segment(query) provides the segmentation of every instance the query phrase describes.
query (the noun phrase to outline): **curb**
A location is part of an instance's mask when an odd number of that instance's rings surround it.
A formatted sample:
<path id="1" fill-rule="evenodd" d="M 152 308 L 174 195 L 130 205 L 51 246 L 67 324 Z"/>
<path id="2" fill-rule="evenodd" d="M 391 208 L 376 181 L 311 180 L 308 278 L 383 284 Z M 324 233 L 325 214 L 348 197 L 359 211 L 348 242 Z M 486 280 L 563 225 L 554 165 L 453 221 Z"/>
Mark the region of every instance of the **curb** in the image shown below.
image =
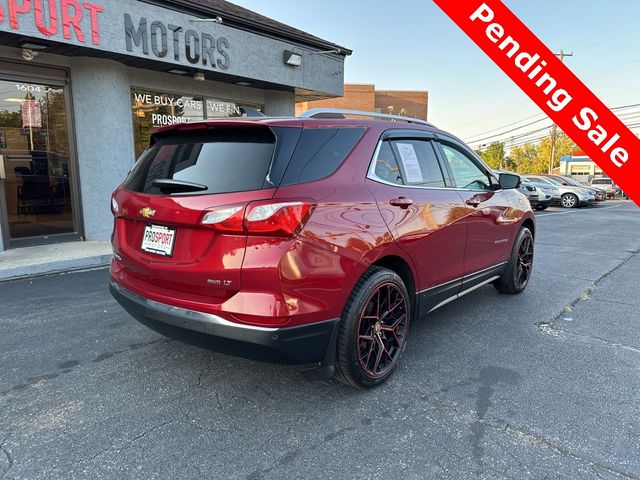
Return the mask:
<path id="1" fill-rule="evenodd" d="M 11 268 L 0 269 L 0 283 L 24 279 L 30 277 L 36 277 L 88 269 L 108 266 L 111 261 L 112 253 L 107 254 L 91 256 L 72 259 Z"/>

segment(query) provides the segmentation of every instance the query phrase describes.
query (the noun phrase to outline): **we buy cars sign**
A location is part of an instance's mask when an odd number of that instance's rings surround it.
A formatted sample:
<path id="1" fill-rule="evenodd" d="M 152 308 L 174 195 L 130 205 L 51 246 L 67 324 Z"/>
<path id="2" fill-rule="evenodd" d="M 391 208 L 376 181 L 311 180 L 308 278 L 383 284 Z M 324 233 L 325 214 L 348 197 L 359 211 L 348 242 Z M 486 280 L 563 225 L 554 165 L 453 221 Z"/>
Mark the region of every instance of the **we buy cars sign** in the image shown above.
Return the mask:
<path id="1" fill-rule="evenodd" d="M 499 0 L 433 0 L 482 50 L 596 163 L 638 204 L 640 204 L 640 141 L 510 10 Z"/>

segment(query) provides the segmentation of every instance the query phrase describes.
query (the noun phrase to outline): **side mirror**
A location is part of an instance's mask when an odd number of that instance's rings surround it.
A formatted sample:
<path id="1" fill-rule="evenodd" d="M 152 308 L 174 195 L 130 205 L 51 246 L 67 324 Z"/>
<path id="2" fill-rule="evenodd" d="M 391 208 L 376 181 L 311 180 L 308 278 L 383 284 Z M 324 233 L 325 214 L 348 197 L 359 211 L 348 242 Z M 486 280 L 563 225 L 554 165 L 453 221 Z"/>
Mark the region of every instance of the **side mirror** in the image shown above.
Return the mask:
<path id="1" fill-rule="evenodd" d="M 511 189 L 518 188 L 521 182 L 519 176 L 517 175 L 506 173 L 501 173 L 499 176 L 499 184 L 502 189 Z"/>

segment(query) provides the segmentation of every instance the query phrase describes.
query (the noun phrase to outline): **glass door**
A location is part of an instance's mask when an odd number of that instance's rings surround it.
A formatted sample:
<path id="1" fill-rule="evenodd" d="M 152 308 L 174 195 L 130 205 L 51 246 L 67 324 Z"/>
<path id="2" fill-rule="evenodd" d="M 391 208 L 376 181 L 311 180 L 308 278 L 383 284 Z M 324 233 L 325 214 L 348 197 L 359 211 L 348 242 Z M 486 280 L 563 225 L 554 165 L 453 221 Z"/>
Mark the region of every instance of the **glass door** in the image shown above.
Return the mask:
<path id="1" fill-rule="evenodd" d="M 4 204 L 4 221 L 3 230 L 8 230 L 10 244 L 32 238 L 36 244 L 38 238 L 74 233 L 76 229 L 74 184 L 75 180 L 69 141 L 66 92 L 64 86 L 40 83 L 31 83 L 0 78 L 0 184 L 0 199 Z"/>

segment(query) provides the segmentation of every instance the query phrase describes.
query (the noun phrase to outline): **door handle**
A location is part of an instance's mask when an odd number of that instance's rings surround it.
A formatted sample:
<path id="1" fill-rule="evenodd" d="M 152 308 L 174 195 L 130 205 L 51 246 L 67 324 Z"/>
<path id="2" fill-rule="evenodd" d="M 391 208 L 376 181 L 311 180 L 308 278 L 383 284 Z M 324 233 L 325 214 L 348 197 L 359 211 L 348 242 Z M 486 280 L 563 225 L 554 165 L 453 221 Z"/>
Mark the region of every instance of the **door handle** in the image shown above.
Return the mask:
<path id="1" fill-rule="evenodd" d="M 400 197 L 398 198 L 392 199 L 388 202 L 393 206 L 397 206 L 400 207 L 404 209 L 408 208 L 409 206 L 413 204 L 413 200 L 404 197 Z"/>
<path id="2" fill-rule="evenodd" d="M 479 200 L 471 198 L 466 200 L 465 203 L 470 206 L 477 207 L 482 202 Z"/>

